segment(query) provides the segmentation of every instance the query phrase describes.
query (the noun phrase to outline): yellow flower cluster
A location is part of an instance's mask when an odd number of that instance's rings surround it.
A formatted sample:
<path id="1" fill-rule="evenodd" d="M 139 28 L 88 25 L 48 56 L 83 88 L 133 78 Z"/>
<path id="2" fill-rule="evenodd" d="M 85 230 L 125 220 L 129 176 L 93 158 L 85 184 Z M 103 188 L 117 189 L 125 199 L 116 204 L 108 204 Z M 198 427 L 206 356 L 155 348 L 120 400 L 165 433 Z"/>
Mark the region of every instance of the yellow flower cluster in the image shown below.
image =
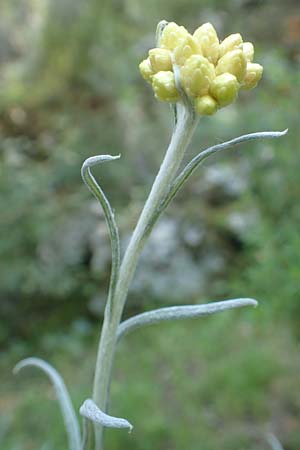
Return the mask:
<path id="1" fill-rule="evenodd" d="M 178 67 L 180 75 L 180 85 L 191 100 L 197 113 L 201 115 L 212 115 L 219 109 L 233 102 L 237 97 L 239 89 L 253 89 L 261 79 L 263 70 L 262 66 L 253 62 L 254 50 L 252 43 L 243 41 L 240 34 L 234 34 L 230 35 L 220 42 L 213 26 L 209 23 L 202 25 L 192 35 L 183 27 L 171 21 L 163 30 L 158 43 L 159 48 L 150 49 L 148 58 L 141 62 L 139 68 L 143 78 L 151 84 L 156 98 L 161 101 L 175 102 L 179 100 L 180 94 L 176 86 L 174 72 L 174 65 Z"/>

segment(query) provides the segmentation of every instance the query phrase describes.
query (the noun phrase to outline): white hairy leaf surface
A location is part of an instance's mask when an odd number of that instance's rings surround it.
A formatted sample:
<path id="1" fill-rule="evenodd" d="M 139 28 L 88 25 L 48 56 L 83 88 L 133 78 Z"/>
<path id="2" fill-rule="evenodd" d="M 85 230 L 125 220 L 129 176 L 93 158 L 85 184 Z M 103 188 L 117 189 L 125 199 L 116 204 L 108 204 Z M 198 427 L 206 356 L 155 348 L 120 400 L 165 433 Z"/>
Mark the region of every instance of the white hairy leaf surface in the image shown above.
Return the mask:
<path id="1" fill-rule="evenodd" d="M 92 399 L 86 399 L 80 408 L 80 414 L 84 417 L 88 419 L 105 427 L 112 428 L 128 428 L 130 433 L 134 427 L 125 419 L 114 417 L 107 414 L 101 411 Z"/>
<path id="2" fill-rule="evenodd" d="M 188 319 L 209 315 L 231 309 L 249 306 L 257 306 L 258 302 L 256 300 L 249 298 L 238 298 L 240 299 L 235 299 L 198 305 L 189 305 L 168 307 L 150 311 L 135 316 L 121 323 L 118 328 L 118 339 L 137 328 L 166 321 Z"/>
<path id="3" fill-rule="evenodd" d="M 45 361 L 41 359 L 33 357 L 31 357 L 20 361 L 14 368 L 13 373 L 16 374 L 23 368 L 33 366 L 38 368 L 44 372 L 50 379 L 56 392 L 57 399 L 59 403 L 64 421 L 69 443 L 69 450 L 81 450 L 81 442 L 80 431 L 76 415 L 66 386 L 61 376 L 55 368 Z"/>

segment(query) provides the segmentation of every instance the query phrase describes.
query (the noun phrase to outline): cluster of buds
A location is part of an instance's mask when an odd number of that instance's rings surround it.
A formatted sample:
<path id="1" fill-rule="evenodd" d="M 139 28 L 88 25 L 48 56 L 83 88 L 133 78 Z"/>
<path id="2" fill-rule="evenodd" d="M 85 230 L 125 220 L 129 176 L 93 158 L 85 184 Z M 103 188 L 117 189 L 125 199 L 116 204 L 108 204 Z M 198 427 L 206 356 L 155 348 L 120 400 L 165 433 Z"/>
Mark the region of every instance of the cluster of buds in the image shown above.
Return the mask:
<path id="1" fill-rule="evenodd" d="M 192 35 L 182 26 L 178 26 L 175 22 L 170 22 L 164 28 L 159 38 L 158 48 L 150 49 L 148 58 L 142 61 L 139 68 L 143 78 L 151 84 L 156 98 L 163 101 L 174 102 L 180 100 L 180 91 L 178 83 L 193 103 L 196 112 L 200 115 L 212 115 L 219 109 L 232 103 L 236 99 L 240 89 L 253 89 L 261 79 L 263 70 L 262 66 L 253 62 L 254 50 L 252 43 L 243 41 L 239 33 L 230 35 L 220 42 L 215 29 L 210 23 L 203 24 Z M 178 68 L 179 80 L 175 80 L 174 67 Z"/>

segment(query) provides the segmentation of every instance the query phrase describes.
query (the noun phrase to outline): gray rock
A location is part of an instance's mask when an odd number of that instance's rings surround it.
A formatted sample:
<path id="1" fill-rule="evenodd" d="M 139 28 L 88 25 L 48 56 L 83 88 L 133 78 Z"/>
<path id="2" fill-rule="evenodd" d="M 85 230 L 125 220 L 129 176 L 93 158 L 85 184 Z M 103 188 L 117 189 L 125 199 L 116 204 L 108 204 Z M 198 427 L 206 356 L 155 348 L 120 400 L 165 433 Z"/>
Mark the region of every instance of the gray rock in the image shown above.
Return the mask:
<path id="1" fill-rule="evenodd" d="M 226 164 L 216 164 L 206 168 L 203 179 L 201 183 L 201 190 L 209 197 L 217 197 L 219 202 L 223 202 L 228 199 L 231 200 L 239 197 L 246 189 L 247 185 L 247 181 L 245 178 L 245 174 L 235 169 L 232 165 Z"/>

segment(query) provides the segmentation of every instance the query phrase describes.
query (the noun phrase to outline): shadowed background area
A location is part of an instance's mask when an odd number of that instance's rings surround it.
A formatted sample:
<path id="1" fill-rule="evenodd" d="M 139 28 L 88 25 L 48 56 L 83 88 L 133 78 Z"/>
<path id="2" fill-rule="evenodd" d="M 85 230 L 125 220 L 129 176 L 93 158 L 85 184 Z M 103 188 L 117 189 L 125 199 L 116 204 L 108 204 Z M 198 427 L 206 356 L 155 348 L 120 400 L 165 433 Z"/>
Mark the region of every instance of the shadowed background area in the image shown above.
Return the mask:
<path id="1" fill-rule="evenodd" d="M 300 109 L 300 9 L 298 1 L 222 0 L 151 0 L 2 0 L 0 22 L 0 337 L 1 354 L 0 437 L 1 450 L 65 450 L 66 437 L 53 391 L 41 374 L 29 368 L 13 379 L 11 369 L 20 358 L 34 355 L 48 359 L 63 374 L 77 409 L 85 398 L 90 396 L 96 347 L 107 293 L 111 252 L 105 223 L 101 210 L 80 179 L 80 168 L 85 158 L 98 153 L 122 155 L 121 159 L 94 171 L 115 210 L 125 248 L 170 138 L 173 117 L 168 105 L 157 102 L 138 70 L 138 65 L 154 45 L 156 23 L 162 19 L 178 22 L 192 31 L 204 22 L 212 21 L 221 38 L 236 31 L 256 46 L 255 60 L 264 66 L 264 78 L 255 90 L 241 93 L 237 102 L 211 118 L 202 118 L 185 160 L 206 147 L 248 132 L 290 129 L 289 134 L 280 140 L 253 142 L 209 159 L 193 176 L 158 223 L 145 250 L 129 296 L 125 317 L 161 306 L 201 303 L 237 297 L 252 297 L 260 300 L 260 308 L 226 312 L 218 316 L 153 326 L 124 338 L 117 353 L 112 391 L 111 413 L 128 419 L 135 427 L 131 436 L 122 430 L 106 432 L 108 449 L 151 450 L 155 449 L 268 450 L 265 434 L 274 431 L 286 450 L 298 450 L 300 435 L 300 242 L 299 125 Z"/>

